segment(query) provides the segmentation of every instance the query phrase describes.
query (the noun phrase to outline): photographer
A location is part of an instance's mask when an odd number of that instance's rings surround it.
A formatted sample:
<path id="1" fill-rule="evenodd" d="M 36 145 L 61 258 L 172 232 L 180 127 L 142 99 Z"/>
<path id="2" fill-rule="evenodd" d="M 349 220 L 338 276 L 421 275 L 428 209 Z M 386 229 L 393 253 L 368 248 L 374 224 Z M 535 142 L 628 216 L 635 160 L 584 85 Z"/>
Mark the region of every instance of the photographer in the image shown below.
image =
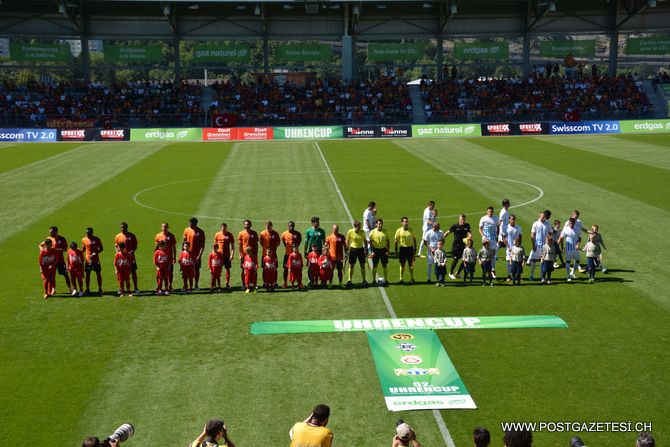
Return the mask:
<path id="1" fill-rule="evenodd" d="M 98 437 L 89 437 L 82 443 L 82 447 L 102 447 L 103 445 L 107 445 L 111 447 L 118 447 L 119 443 L 116 441 L 110 441 L 105 444 L 101 443 L 101 442 Z"/>
<path id="2" fill-rule="evenodd" d="M 227 429 L 223 421 L 218 419 L 211 419 L 205 426 L 202 433 L 190 444 L 190 447 L 215 447 L 220 446 L 235 447 L 235 444 L 228 438 Z M 218 443 L 222 438 L 224 443 Z"/>
<path id="3" fill-rule="evenodd" d="M 396 424 L 396 434 L 392 442 L 392 447 L 421 447 L 421 445 L 416 439 L 416 435 L 412 427 L 401 420 Z"/>
<path id="4" fill-rule="evenodd" d="M 295 423 L 289 432 L 289 436 L 291 440 L 290 447 L 330 447 L 332 443 L 333 435 L 332 431 L 325 427 L 329 422 L 330 409 L 327 405 L 321 404 L 314 407 L 312 414 L 303 421 Z"/>

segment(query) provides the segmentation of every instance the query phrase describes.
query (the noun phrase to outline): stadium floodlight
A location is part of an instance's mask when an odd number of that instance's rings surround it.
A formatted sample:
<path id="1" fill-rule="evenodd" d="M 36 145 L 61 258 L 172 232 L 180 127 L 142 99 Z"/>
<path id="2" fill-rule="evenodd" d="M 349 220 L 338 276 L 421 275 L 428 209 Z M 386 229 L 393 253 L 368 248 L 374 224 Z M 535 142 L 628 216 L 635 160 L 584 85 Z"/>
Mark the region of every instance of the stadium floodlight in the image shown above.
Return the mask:
<path id="1" fill-rule="evenodd" d="M 648 0 L 647 5 L 650 8 L 654 8 L 658 5 L 657 4 L 656 0 Z"/>
<path id="2" fill-rule="evenodd" d="M 194 10 L 198 10 L 200 7 L 200 5 L 196 3 L 194 4 L 192 4 L 188 6 L 188 9 Z"/>
<path id="3" fill-rule="evenodd" d="M 556 2 L 554 1 L 549 1 L 548 6 L 548 10 L 551 12 L 555 12 L 556 10 Z"/>
<path id="4" fill-rule="evenodd" d="M 457 13 L 458 11 L 458 7 L 456 3 L 452 3 L 450 9 L 452 15 Z"/>

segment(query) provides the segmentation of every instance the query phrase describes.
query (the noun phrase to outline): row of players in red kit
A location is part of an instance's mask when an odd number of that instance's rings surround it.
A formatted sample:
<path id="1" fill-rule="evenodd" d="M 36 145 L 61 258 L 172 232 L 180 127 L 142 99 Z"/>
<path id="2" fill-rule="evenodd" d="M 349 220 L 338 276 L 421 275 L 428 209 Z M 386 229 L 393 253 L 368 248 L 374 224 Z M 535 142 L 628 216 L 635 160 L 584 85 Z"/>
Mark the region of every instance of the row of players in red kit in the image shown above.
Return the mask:
<path id="1" fill-rule="evenodd" d="M 244 230 L 238 234 L 237 243 L 224 222 L 214 238 L 215 244 L 208 259 L 204 252 L 205 244 L 205 233 L 197 226 L 198 220 L 193 217 L 184 231 L 182 251 L 178 257 L 176 247 L 178 239 L 169 230 L 167 222 L 161 225 L 161 231 L 154 238 L 155 244 L 153 263 L 156 269 L 157 293 L 166 294 L 173 290 L 173 274 L 177 263 L 183 280 L 183 291 L 188 292 L 199 288 L 201 261 L 204 257 L 211 274 L 211 290 L 221 289 L 222 273 L 225 268 L 225 288 L 229 289 L 232 260 L 239 256 L 243 289 L 249 291 L 255 291 L 257 284 L 258 269 L 262 269 L 264 286 L 272 292 L 277 286 L 278 267 L 283 266 L 283 287 L 288 287 L 289 275 L 292 286 L 303 290 L 302 271 L 304 263 L 308 264 L 309 282 L 311 286 L 332 284 L 333 269 L 337 266 L 340 282 L 341 277 L 344 237 L 336 238 L 337 243 L 328 245 L 329 238 L 325 238 L 322 255 L 320 245 L 311 246 L 313 252 L 301 255 L 298 249 L 302 240 L 301 234 L 295 230 L 294 222 L 289 222 L 287 231 L 279 235 L 268 220 L 265 230 L 259 234 L 251 229 L 251 221 L 245 219 Z M 90 294 L 91 273 L 95 273 L 98 286 L 98 294 L 102 295 L 101 254 L 103 250 L 103 243 L 88 227 L 80 249 L 74 241 L 68 244 L 66 239 L 58 233 L 58 227 L 50 227 L 48 239 L 40 244 L 39 266 L 44 284 L 45 299 L 55 294 L 56 273 L 63 275 L 69 294 L 81 296 Z M 113 260 L 120 295 L 131 295 L 130 279 L 132 279 L 134 293 L 138 293 L 136 252 L 138 244 L 136 235 L 128 231 L 128 224 L 123 222 L 119 233 L 114 238 L 116 252 Z M 286 250 L 282 263 L 278 261 L 277 250 L 282 242 Z M 257 256 L 259 245 L 262 247 L 260 264 Z"/>
<path id="2" fill-rule="evenodd" d="M 320 283 L 323 288 L 332 284 L 334 263 L 325 249 L 323 255 L 318 252 L 315 244 L 307 257 L 309 285 L 316 286 Z M 170 291 L 172 258 L 168 253 L 166 242 L 159 242 L 154 255 L 154 263 L 157 268 L 157 295 L 169 295 Z M 243 287 L 246 293 L 255 292 L 258 287 L 258 261 L 251 247 L 246 247 L 244 256 L 241 260 Z M 183 293 L 191 293 L 194 287 L 195 271 L 196 264 L 188 242 L 184 242 L 178 260 L 183 283 Z M 214 244 L 208 258 L 208 266 L 211 276 L 211 293 L 221 289 L 221 278 L 224 267 L 231 266 L 229 262 L 219 250 L 219 244 Z M 271 249 L 267 249 L 260 266 L 262 273 L 263 287 L 269 292 L 273 292 L 277 286 L 279 262 L 276 256 Z M 285 267 L 288 271 L 288 280 L 293 288 L 304 290 L 302 280 L 304 263 L 297 244 L 287 259 Z M 225 287 L 230 288 L 228 280 Z M 229 279 L 229 271 L 225 279 Z"/>

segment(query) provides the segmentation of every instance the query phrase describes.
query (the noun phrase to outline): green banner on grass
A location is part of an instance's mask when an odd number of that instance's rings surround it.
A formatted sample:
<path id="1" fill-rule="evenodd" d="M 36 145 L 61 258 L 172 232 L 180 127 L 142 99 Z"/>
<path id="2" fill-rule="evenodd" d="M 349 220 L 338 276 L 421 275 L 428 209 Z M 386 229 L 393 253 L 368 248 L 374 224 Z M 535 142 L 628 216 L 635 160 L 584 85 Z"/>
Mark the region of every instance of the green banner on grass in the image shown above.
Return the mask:
<path id="1" fill-rule="evenodd" d="M 367 57 L 368 61 L 415 61 L 421 59 L 424 53 L 424 44 L 379 44 L 369 43 L 367 51 Z"/>
<path id="2" fill-rule="evenodd" d="M 481 136 L 481 124 L 443 124 L 441 125 L 412 125 L 412 136 L 421 138 L 440 137 L 448 137 Z"/>
<path id="3" fill-rule="evenodd" d="M 670 37 L 648 37 L 644 38 L 629 38 L 626 43 L 626 54 L 631 55 L 663 55 L 670 54 Z"/>
<path id="4" fill-rule="evenodd" d="M 393 411 L 436 409 L 476 409 L 475 404 L 438 337 L 432 330 L 405 331 L 399 339 L 396 331 L 376 331 L 366 333 L 388 410 Z"/>
<path id="5" fill-rule="evenodd" d="M 251 60 L 251 51 L 249 45 L 194 45 L 192 52 L 192 61 L 199 62 L 247 62 Z"/>
<path id="6" fill-rule="evenodd" d="M 314 45 L 279 45 L 275 47 L 274 56 L 277 62 L 329 62 L 332 58 L 332 50 L 330 45 L 312 44 Z"/>
<path id="7" fill-rule="evenodd" d="M 198 128 L 149 128 L 147 129 L 131 129 L 130 140 L 139 142 L 146 141 L 202 141 L 202 129 Z"/>
<path id="8" fill-rule="evenodd" d="M 528 316 L 492 316 L 470 317 L 436 317 L 361 319 L 285 321 L 263 322 L 252 323 L 250 329 L 252 335 L 296 333 L 339 332 L 394 330 L 401 335 L 403 330 L 432 329 L 489 329 L 512 328 L 564 328 L 568 326 L 560 317 L 549 315 L 530 315 Z"/>
<path id="9" fill-rule="evenodd" d="M 274 139 L 318 139 L 343 138 L 343 126 L 318 126 L 316 127 L 274 127 Z"/>
<path id="10" fill-rule="evenodd" d="M 146 45 L 142 46 L 138 45 L 127 45 L 105 44 L 104 47 L 104 57 L 107 62 L 159 62 L 163 61 L 162 47 L 159 45 Z"/>
<path id="11" fill-rule="evenodd" d="M 460 60 L 502 59 L 508 58 L 509 52 L 509 44 L 506 42 L 473 42 L 469 43 L 465 42 L 454 42 L 454 58 Z"/>
<path id="12" fill-rule="evenodd" d="M 558 57 L 562 58 L 566 56 L 570 53 L 575 57 L 595 57 L 596 41 L 594 40 L 553 40 L 549 41 L 542 41 L 540 44 L 540 57 Z"/>
<path id="13" fill-rule="evenodd" d="M 670 133 L 670 120 L 659 119 L 657 120 L 630 120 L 620 121 L 620 133 Z"/>
<path id="14" fill-rule="evenodd" d="M 10 43 L 10 52 L 9 56 L 11 61 L 28 62 L 66 62 L 70 61 L 72 57 L 69 45 L 51 44 L 32 44 Z"/>

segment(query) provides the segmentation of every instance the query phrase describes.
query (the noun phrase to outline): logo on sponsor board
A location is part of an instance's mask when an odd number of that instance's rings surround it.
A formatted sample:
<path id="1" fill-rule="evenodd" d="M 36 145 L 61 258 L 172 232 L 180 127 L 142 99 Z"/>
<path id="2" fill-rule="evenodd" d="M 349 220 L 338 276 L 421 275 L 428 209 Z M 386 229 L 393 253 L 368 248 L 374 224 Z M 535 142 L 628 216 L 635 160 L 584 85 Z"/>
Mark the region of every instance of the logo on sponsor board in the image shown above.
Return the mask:
<path id="1" fill-rule="evenodd" d="M 348 126 L 347 131 L 350 135 L 361 136 L 374 136 L 374 132 L 375 133 L 373 129 L 363 129 L 359 127 L 349 127 Z"/>
<path id="2" fill-rule="evenodd" d="M 405 137 L 409 135 L 409 133 L 407 129 L 382 126 L 381 127 L 381 131 L 382 135 L 387 136 L 392 136 Z"/>
<path id="3" fill-rule="evenodd" d="M 395 368 L 394 372 L 396 376 L 412 376 L 435 375 L 439 375 L 440 373 L 439 368 L 411 368 L 407 369 L 403 368 Z"/>
<path id="4" fill-rule="evenodd" d="M 422 363 L 423 359 L 419 356 L 413 355 L 405 355 L 407 356 L 402 356 L 400 359 L 401 362 L 405 364 L 416 365 Z"/>
<path id="5" fill-rule="evenodd" d="M 390 336 L 390 338 L 394 340 L 410 340 L 414 338 L 414 335 L 410 334 L 402 333 L 397 333 Z"/>
<path id="6" fill-rule="evenodd" d="M 507 134 L 511 131 L 510 130 L 509 124 L 489 124 L 488 126 L 487 124 L 487 129 L 490 133 L 499 134 Z"/>
<path id="7" fill-rule="evenodd" d="M 124 139 L 125 135 L 125 133 L 123 129 L 117 129 L 115 130 L 102 130 L 100 131 L 100 135 L 102 139 Z"/>
<path id="8" fill-rule="evenodd" d="M 540 123 L 530 123 L 528 124 L 520 124 L 519 126 L 520 132 L 524 134 L 533 133 L 531 134 L 538 133 L 542 133 L 542 124 Z"/>
<path id="9" fill-rule="evenodd" d="M 397 345 L 396 344 L 396 348 L 404 352 L 411 352 L 415 350 L 416 349 L 416 345 L 409 343 L 402 343 Z"/>
<path id="10" fill-rule="evenodd" d="M 64 139 L 83 139 L 86 137 L 85 132 L 86 131 L 82 129 L 78 129 L 76 130 L 61 130 L 61 137 Z"/>

